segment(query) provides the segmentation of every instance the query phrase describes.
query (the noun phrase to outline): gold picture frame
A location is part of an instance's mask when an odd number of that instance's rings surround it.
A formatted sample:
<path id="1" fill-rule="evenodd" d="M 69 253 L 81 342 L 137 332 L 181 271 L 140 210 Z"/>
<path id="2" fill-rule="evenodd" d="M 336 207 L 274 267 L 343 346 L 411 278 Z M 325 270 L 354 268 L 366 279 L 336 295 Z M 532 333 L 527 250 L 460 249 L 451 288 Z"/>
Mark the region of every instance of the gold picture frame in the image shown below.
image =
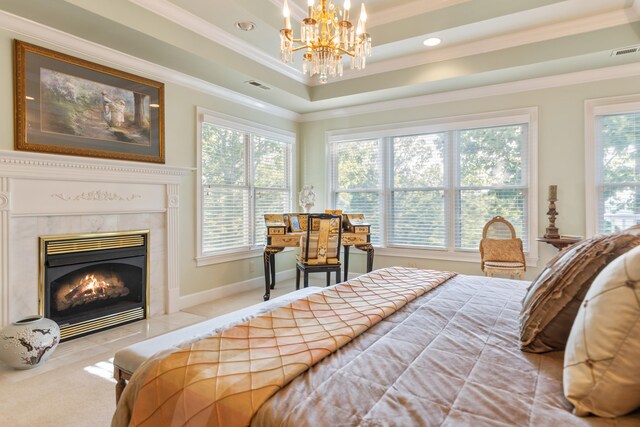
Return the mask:
<path id="1" fill-rule="evenodd" d="M 15 150 L 160 163 L 165 163 L 164 138 L 164 84 L 142 77 L 14 39 L 14 90 Z"/>

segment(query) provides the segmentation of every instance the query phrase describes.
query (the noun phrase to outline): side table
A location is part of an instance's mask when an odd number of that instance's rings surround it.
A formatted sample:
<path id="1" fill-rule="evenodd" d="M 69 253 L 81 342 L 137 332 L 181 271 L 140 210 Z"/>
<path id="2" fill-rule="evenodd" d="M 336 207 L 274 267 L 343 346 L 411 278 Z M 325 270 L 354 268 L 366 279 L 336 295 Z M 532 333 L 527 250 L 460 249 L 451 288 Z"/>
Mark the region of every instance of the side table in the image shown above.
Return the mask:
<path id="1" fill-rule="evenodd" d="M 536 238 L 537 241 L 542 242 L 549 244 L 553 246 L 559 250 L 561 250 L 576 243 L 581 241 L 581 239 L 564 238 L 560 238 L 554 239 L 546 238 L 540 237 L 542 238 Z"/>

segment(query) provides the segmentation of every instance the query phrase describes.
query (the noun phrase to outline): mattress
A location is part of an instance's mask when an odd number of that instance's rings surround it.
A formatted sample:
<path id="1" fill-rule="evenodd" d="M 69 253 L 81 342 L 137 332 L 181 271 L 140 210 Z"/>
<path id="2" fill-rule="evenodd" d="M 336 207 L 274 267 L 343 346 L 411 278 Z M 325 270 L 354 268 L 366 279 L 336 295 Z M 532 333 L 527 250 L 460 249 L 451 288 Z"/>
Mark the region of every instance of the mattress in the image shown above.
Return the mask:
<path id="1" fill-rule="evenodd" d="M 518 346 L 518 318 L 528 282 L 503 279 L 459 275 L 408 304 L 302 374 L 277 393 L 260 408 L 251 424 L 256 427 L 273 426 L 532 426 L 640 426 L 640 412 L 615 419 L 574 416 L 562 390 L 563 352 L 536 354 L 522 352 Z"/>

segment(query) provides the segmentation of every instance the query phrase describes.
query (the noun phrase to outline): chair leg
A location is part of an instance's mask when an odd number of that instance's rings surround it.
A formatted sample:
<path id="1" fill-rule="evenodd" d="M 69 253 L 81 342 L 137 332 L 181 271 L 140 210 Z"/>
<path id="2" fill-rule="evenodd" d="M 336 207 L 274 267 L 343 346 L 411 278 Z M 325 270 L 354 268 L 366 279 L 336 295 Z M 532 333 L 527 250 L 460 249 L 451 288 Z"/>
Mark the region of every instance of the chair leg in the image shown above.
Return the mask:
<path id="1" fill-rule="evenodd" d="M 304 288 L 307 288 L 308 286 L 308 272 L 306 269 L 304 272 Z"/>
<path id="2" fill-rule="evenodd" d="M 340 283 L 340 281 L 341 269 L 339 268 L 336 272 L 336 284 Z"/>
<path id="3" fill-rule="evenodd" d="M 300 288 L 300 270 L 296 265 L 296 290 L 299 290 Z"/>
<path id="4" fill-rule="evenodd" d="M 330 286 L 331 278 L 331 272 L 329 271 L 327 271 L 326 276 L 326 285 L 327 287 Z"/>

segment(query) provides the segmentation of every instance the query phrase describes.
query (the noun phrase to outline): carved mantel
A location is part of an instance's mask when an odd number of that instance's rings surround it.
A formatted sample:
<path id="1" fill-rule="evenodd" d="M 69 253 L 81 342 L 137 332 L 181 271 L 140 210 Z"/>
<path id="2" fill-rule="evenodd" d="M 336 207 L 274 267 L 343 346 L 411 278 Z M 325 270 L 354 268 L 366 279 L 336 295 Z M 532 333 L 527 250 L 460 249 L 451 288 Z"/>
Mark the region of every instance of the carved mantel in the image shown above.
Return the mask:
<path id="1" fill-rule="evenodd" d="M 159 265 L 166 265 L 163 305 L 159 309 L 163 314 L 178 310 L 179 288 L 178 254 L 179 230 L 178 222 L 179 188 L 183 176 L 190 174 L 193 169 L 142 163 L 14 151 L 0 150 L 0 325 L 6 324 L 18 317 L 36 313 L 15 313 L 21 310 L 10 304 L 18 282 L 15 271 L 19 269 L 17 262 L 29 264 L 38 260 L 24 259 L 25 243 L 20 241 L 20 236 L 12 237 L 11 233 L 20 234 L 20 224 L 32 218 L 42 219 L 61 218 L 56 224 L 65 224 L 64 216 L 74 221 L 96 217 L 105 218 L 115 224 L 119 218 L 135 215 L 147 215 L 162 219 L 162 229 L 166 236 L 158 236 L 158 241 L 165 245 L 160 252 L 165 259 L 157 260 Z M 87 221 L 86 232 L 93 231 L 91 221 Z M 29 257 L 34 257 L 28 244 Z M 55 232 L 64 234 L 63 229 Z"/>

